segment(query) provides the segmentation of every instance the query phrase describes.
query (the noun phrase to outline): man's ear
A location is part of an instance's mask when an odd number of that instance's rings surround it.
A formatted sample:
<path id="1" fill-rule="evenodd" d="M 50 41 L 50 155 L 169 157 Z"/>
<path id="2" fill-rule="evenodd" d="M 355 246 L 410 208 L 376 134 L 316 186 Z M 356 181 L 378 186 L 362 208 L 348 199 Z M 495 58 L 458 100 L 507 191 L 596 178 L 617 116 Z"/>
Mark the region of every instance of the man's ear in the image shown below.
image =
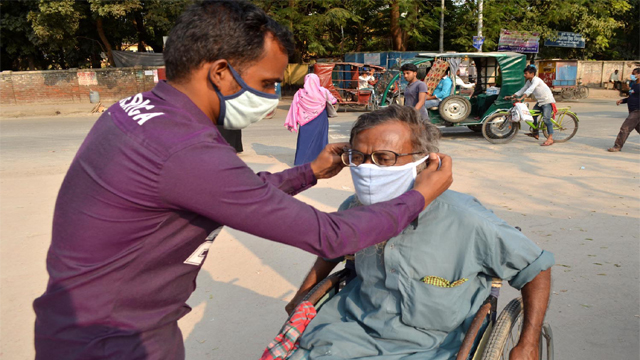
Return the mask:
<path id="1" fill-rule="evenodd" d="M 416 167 L 416 170 L 417 174 L 418 174 L 427 168 L 428 163 L 430 159 L 427 159 L 427 160 L 423 162 Z"/>
<path id="2" fill-rule="evenodd" d="M 229 77 L 232 77 L 228 68 L 228 64 L 227 60 L 221 59 L 208 64 L 209 69 L 208 74 L 209 80 L 222 92 L 224 87 L 225 91 L 228 85 L 229 81 Z"/>

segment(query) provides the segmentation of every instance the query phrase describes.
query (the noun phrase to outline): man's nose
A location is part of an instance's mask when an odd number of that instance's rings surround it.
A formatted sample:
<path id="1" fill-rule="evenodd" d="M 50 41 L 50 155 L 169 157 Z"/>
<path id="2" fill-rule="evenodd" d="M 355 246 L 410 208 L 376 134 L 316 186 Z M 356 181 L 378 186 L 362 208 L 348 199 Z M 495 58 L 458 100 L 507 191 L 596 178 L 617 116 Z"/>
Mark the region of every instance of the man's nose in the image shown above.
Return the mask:
<path id="1" fill-rule="evenodd" d="M 365 155 L 365 158 L 363 163 L 366 164 L 374 164 L 372 159 L 372 155 Z"/>

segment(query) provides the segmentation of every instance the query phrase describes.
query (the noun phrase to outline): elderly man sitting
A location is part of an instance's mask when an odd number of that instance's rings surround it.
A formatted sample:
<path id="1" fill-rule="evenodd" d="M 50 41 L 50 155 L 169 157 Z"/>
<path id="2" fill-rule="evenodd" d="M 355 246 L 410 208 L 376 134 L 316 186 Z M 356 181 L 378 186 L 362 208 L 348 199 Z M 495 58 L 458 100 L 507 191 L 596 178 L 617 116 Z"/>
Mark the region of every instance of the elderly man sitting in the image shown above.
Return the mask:
<path id="1" fill-rule="evenodd" d="M 356 277 L 328 302 L 309 324 L 299 343 L 299 350 L 289 359 L 454 359 L 475 314 L 490 293 L 492 277 L 500 277 L 522 292 L 524 303 L 524 325 L 519 342 L 511 354 L 511 359 L 537 359 L 539 335 L 547 307 L 550 288 L 550 268 L 554 263 L 553 255 L 541 249 L 520 232 L 497 217 L 473 197 L 449 190 L 437 198 L 402 233 L 386 242 L 363 250 L 355 254 Z M 413 108 L 394 106 L 361 115 L 351 131 L 350 148 L 342 156 L 344 162 L 350 166 L 356 194 L 345 201 L 339 210 L 388 200 L 409 190 L 416 176 L 425 166 L 427 161 L 438 161 L 435 153 L 439 131 L 431 124 L 421 122 L 418 113 Z M 287 311 L 318 282 L 328 275 L 335 265 L 335 261 L 318 259 L 293 301 L 287 307 Z"/>

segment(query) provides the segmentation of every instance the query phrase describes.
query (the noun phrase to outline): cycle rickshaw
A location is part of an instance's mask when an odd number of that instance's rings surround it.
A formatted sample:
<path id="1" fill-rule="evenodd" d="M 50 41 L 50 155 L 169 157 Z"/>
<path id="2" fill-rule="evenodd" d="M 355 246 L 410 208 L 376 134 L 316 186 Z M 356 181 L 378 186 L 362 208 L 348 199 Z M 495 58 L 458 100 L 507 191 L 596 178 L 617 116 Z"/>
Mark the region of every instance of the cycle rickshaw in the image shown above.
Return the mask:
<path id="1" fill-rule="evenodd" d="M 359 63 L 343 62 L 330 62 L 326 63 L 317 63 L 313 65 L 313 72 L 320 78 L 320 85 L 329 90 L 338 101 L 334 106 L 347 106 L 366 110 L 370 111 L 378 109 L 379 102 L 373 86 L 362 89 L 358 87 L 358 81 L 361 74 L 366 68 L 374 70 L 374 77 L 379 78 L 385 73 L 385 68 L 380 66 Z"/>

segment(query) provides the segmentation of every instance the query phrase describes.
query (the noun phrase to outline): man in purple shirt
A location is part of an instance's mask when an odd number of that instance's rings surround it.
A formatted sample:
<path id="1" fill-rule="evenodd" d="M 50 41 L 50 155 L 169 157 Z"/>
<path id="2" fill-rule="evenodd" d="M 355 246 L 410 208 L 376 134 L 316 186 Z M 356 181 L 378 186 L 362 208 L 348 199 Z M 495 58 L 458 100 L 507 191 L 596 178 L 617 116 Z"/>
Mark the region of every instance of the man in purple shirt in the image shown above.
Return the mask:
<path id="1" fill-rule="evenodd" d="M 160 82 L 152 91 L 138 94 L 113 105 L 95 123 L 72 162 L 60 190 L 56 204 L 47 267 L 50 277 L 45 293 L 33 302 L 36 314 L 35 339 L 36 359 L 184 359 L 184 344 L 176 321 L 191 310 L 185 303 L 195 288 L 195 280 L 211 244 L 224 225 L 329 258 L 355 252 L 399 234 L 427 205 L 451 185 L 451 159 L 444 154 L 440 171 L 435 162 L 416 178 L 414 189 L 391 201 L 338 213 L 323 213 L 291 196 L 314 185 L 318 179 L 333 177 L 342 169 L 340 154 L 345 144 L 329 145 L 315 161 L 276 174 L 252 172 L 223 139 L 216 127 L 238 130 L 263 118 L 277 106 L 274 83 L 281 81 L 293 46 L 290 33 L 253 5 L 243 1 L 197 3 L 184 12 L 169 35 L 164 55 L 168 82 Z"/>

